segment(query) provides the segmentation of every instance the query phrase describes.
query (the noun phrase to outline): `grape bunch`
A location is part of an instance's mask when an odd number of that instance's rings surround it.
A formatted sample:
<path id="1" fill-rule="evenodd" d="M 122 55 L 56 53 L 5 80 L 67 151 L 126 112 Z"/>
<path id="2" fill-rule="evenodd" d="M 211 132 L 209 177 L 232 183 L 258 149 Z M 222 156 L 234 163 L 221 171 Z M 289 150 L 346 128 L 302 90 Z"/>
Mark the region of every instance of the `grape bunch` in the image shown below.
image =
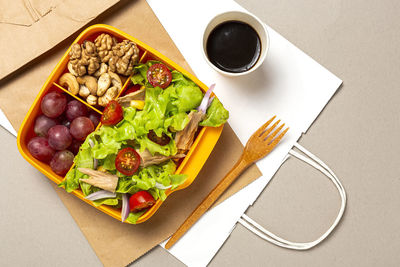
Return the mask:
<path id="1" fill-rule="evenodd" d="M 63 176 L 67 173 L 73 163 L 74 156 L 78 153 L 80 146 L 88 135 L 93 132 L 100 120 L 100 115 L 93 111 L 89 111 L 87 107 L 79 101 L 74 99 L 69 100 L 65 94 L 54 91 L 45 95 L 41 102 L 41 108 L 42 114 L 36 118 L 34 128 L 35 136 L 28 143 L 28 149 L 33 157 L 43 162 L 48 163 L 53 171 L 57 174 Z"/>

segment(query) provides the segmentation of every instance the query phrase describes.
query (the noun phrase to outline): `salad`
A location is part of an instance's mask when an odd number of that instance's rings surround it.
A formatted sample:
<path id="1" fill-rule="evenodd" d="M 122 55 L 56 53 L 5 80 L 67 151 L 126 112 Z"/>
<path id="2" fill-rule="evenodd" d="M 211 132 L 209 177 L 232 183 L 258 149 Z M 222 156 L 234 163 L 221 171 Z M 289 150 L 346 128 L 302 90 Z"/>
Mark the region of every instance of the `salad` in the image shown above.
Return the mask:
<path id="1" fill-rule="evenodd" d="M 92 201 L 96 205 L 109 205 L 121 209 L 121 221 L 135 224 L 138 218 L 148 210 L 159 199 L 163 202 L 166 198 L 166 190 L 173 190 L 186 181 L 187 176 L 183 174 L 175 174 L 177 167 L 192 145 L 200 126 L 217 127 L 225 123 L 229 116 L 228 112 L 217 98 L 210 97 L 213 86 L 204 94 L 196 84 L 181 73 L 175 70 L 171 70 L 165 65 L 157 61 L 149 61 L 143 64 L 135 64 L 134 73 L 131 77 L 131 82 L 140 90 L 128 90 L 124 96 L 112 101 L 105 107 L 101 120 L 102 126 L 87 136 L 74 160 L 75 165 L 67 174 L 59 186 L 70 192 L 80 188 L 87 199 Z"/>

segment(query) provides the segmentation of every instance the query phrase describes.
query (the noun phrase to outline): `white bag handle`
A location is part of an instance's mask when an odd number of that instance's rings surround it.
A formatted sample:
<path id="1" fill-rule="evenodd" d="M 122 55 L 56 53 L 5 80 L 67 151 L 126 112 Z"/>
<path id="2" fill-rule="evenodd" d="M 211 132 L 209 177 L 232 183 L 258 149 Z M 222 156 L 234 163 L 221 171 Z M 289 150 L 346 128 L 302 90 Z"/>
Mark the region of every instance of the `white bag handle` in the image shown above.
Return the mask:
<path id="1" fill-rule="evenodd" d="M 337 177 L 329 167 L 317 157 L 300 145 L 297 142 L 294 146 L 309 157 L 307 157 L 293 150 L 293 149 L 289 151 L 289 154 L 307 163 L 313 167 L 317 169 L 327 176 L 334 184 L 338 190 L 341 198 L 341 206 L 338 215 L 333 223 L 327 231 L 320 237 L 314 241 L 311 242 L 301 243 L 292 242 L 279 237 L 272 233 L 267 230 L 257 223 L 245 214 L 244 213 L 238 222 L 252 232 L 265 240 L 270 242 L 278 246 L 290 249 L 299 250 L 306 250 L 311 248 L 315 246 L 324 240 L 333 230 L 337 225 L 342 217 L 345 209 L 346 203 L 346 193 L 344 188 Z"/>

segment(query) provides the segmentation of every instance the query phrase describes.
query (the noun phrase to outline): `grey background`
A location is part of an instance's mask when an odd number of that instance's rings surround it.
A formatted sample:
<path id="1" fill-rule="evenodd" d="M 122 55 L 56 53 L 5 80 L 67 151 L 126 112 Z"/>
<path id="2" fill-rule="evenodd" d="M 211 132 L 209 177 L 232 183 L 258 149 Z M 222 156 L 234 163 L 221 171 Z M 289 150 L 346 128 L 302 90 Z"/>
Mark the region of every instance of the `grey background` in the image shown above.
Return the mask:
<path id="1" fill-rule="evenodd" d="M 398 266 L 400 262 L 398 250 L 400 246 L 400 213 L 400 168 L 398 155 L 400 126 L 400 37 L 400 2 L 395 0 L 378 1 L 344 0 L 319 1 L 315 0 L 284 0 L 280 1 L 238 0 L 238 2 L 343 80 L 344 84 L 300 142 L 304 146 L 328 163 L 340 178 L 348 193 L 348 205 L 343 220 L 334 233 L 321 245 L 309 251 L 299 252 L 279 248 L 264 241 L 238 225 L 209 266 Z M 46 178 L 24 160 L 17 150 L 15 138 L 0 128 L 0 163 L 1 169 L 0 186 L 2 194 L 0 205 L 0 266 L 100 266 L 100 262 Z M 314 170 L 291 158 L 280 170 L 255 204 L 247 213 L 270 230 L 294 241 L 309 241 L 323 233 L 335 217 L 339 207 L 339 197 L 330 181 Z M 137 266 L 184 266 L 180 262 L 161 248 L 157 247 L 133 263 Z"/>

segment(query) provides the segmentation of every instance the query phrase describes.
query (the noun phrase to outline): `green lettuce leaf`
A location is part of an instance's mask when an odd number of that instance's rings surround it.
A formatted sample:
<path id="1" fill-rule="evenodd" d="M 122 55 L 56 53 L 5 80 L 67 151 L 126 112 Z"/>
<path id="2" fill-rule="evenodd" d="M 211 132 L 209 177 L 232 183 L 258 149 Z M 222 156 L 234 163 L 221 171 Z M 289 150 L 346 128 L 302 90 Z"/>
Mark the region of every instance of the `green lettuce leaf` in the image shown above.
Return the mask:
<path id="1" fill-rule="evenodd" d="M 226 122 L 229 117 L 229 112 L 224 108 L 222 104 L 219 100 L 215 98 L 212 102 L 210 106 L 207 110 L 205 119 L 198 124 L 201 126 L 205 126 L 218 127 Z"/>
<path id="2" fill-rule="evenodd" d="M 203 98 L 203 94 L 200 88 L 192 81 L 188 79 L 181 73 L 176 71 L 172 71 L 174 87 L 176 90 L 176 94 L 179 96 L 173 103 L 178 109 L 179 112 L 187 112 L 196 108 L 199 106 Z"/>
<path id="3" fill-rule="evenodd" d="M 142 211 L 134 213 L 129 213 L 128 218 L 126 220 L 127 223 L 136 224 L 137 220 L 148 210 L 143 210 L 145 211 Z"/>
<path id="4" fill-rule="evenodd" d="M 185 182 L 187 178 L 187 175 L 183 174 L 174 174 L 176 175 L 171 175 L 170 178 L 172 187 L 170 188 L 173 190 L 177 188 L 177 187 Z"/>
<path id="5" fill-rule="evenodd" d="M 94 134 L 92 132 L 87 138 L 85 142 L 81 145 L 79 153 L 75 156 L 74 160 L 75 164 L 79 165 L 79 167 L 88 168 L 93 168 L 93 158 L 91 154 L 91 148 L 89 144 L 89 139 L 93 139 Z"/>
<path id="6" fill-rule="evenodd" d="M 119 142 L 126 140 L 134 139 L 133 138 L 135 135 L 136 137 L 136 132 L 134 126 L 130 123 L 127 121 L 123 121 L 122 123 L 118 125 L 118 128 L 116 128 L 115 140 Z"/>
<path id="7" fill-rule="evenodd" d="M 130 108 L 124 108 L 124 120 L 127 121 L 132 121 L 134 118 L 136 114 L 136 109 L 132 107 Z"/>
<path id="8" fill-rule="evenodd" d="M 90 195 L 90 194 L 95 192 L 99 190 L 100 189 L 93 187 L 95 186 L 90 185 L 90 184 L 79 181 L 82 192 L 84 196 Z M 84 178 L 88 178 L 88 177 L 86 174 Z"/>
<path id="9" fill-rule="evenodd" d="M 145 64 L 138 64 L 138 65 L 134 67 L 136 73 L 131 77 L 131 80 L 133 84 L 145 85 L 148 81 L 147 82 L 147 77 L 146 72 L 147 74 L 148 66 Z"/>
<path id="10" fill-rule="evenodd" d="M 184 129 L 188 123 L 189 122 L 189 118 L 187 113 L 183 112 L 179 113 L 178 113 L 168 118 L 164 121 L 164 128 L 167 128 L 172 127 L 174 131 L 180 131 Z"/>
<path id="11" fill-rule="evenodd" d="M 116 139 L 116 136 L 120 136 L 117 130 L 113 127 L 106 126 L 102 126 L 100 129 L 94 132 L 86 138 L 86 140 L 84 144 L 87 143 L 89 138 L 94 142 L 94 146 L 90 150 L 90 145 L 87 149 L 91 151 L 92 160 L 93 162 L 93 158 L 100 159 L 104 159 L 110 154 L 117 154 L 120 149 L 121 149 L 122 143 Z"/>
<path id="12" fill-rule="evenodd" d="M 57 186 L 62 187 L 64 187 L 67 192 L 69 193 L 79 188 L 79 179 L 76 173 L 76 168 L 74 168 L 70 170 L 65 177 L 65 179 Z"/>
<path id="13" fill-rule="evenodd" d="M 139 145 L 140 146 L 139 151 L 143 151 L 146 149 L 148 149 L 152 155 L 158 153 L 165 156 L 175 155 L 177 153 L 177 149 L 175 143 L 175 142 L 172 138 L 171 141 L 166 145 L 162 146 L 152 141 L 146 136 L 142 136 L 142 137 L 136 139 L 136 141 Z"/>
<path id="14" fill-rule="evenodd" d="M 116 196 L 116 198 L 109 198 L 101 199 L 93 201 L 93 202 L 95 206 L 99 206 L 104 204 L 105 205 L 115 206 L 119 204 L 119 200 Z"/>
<path id="15" fill-rule="evenodd" d="M 113 171 L 116 170 L 115 163 L 116 154 L 109 154 L 103 161 L 101 165 L 103 168 L 109 171 Z"/>
<path id="16" fill-rule="evenodd" d="M 167 197 L 165 193 L 165 190 L 160 189 L 156 188 L 152 188 L 149 190 L 148 191 L 154 198 L 156 200 L 161 199 L 159 200 L 164 201 Z"/>
<path id="17" fill-rule="evenodd" d="M 116 192 L 121 193 L 126 193 L 133 194 L 139 191 L 140 191 L 138 187 L 134 186 L 137 184 L 131 179 L 133 178 L 129 177 L 125 176 L 126 177 L 120 177 L 119 180 L 116 190 Z"/>

